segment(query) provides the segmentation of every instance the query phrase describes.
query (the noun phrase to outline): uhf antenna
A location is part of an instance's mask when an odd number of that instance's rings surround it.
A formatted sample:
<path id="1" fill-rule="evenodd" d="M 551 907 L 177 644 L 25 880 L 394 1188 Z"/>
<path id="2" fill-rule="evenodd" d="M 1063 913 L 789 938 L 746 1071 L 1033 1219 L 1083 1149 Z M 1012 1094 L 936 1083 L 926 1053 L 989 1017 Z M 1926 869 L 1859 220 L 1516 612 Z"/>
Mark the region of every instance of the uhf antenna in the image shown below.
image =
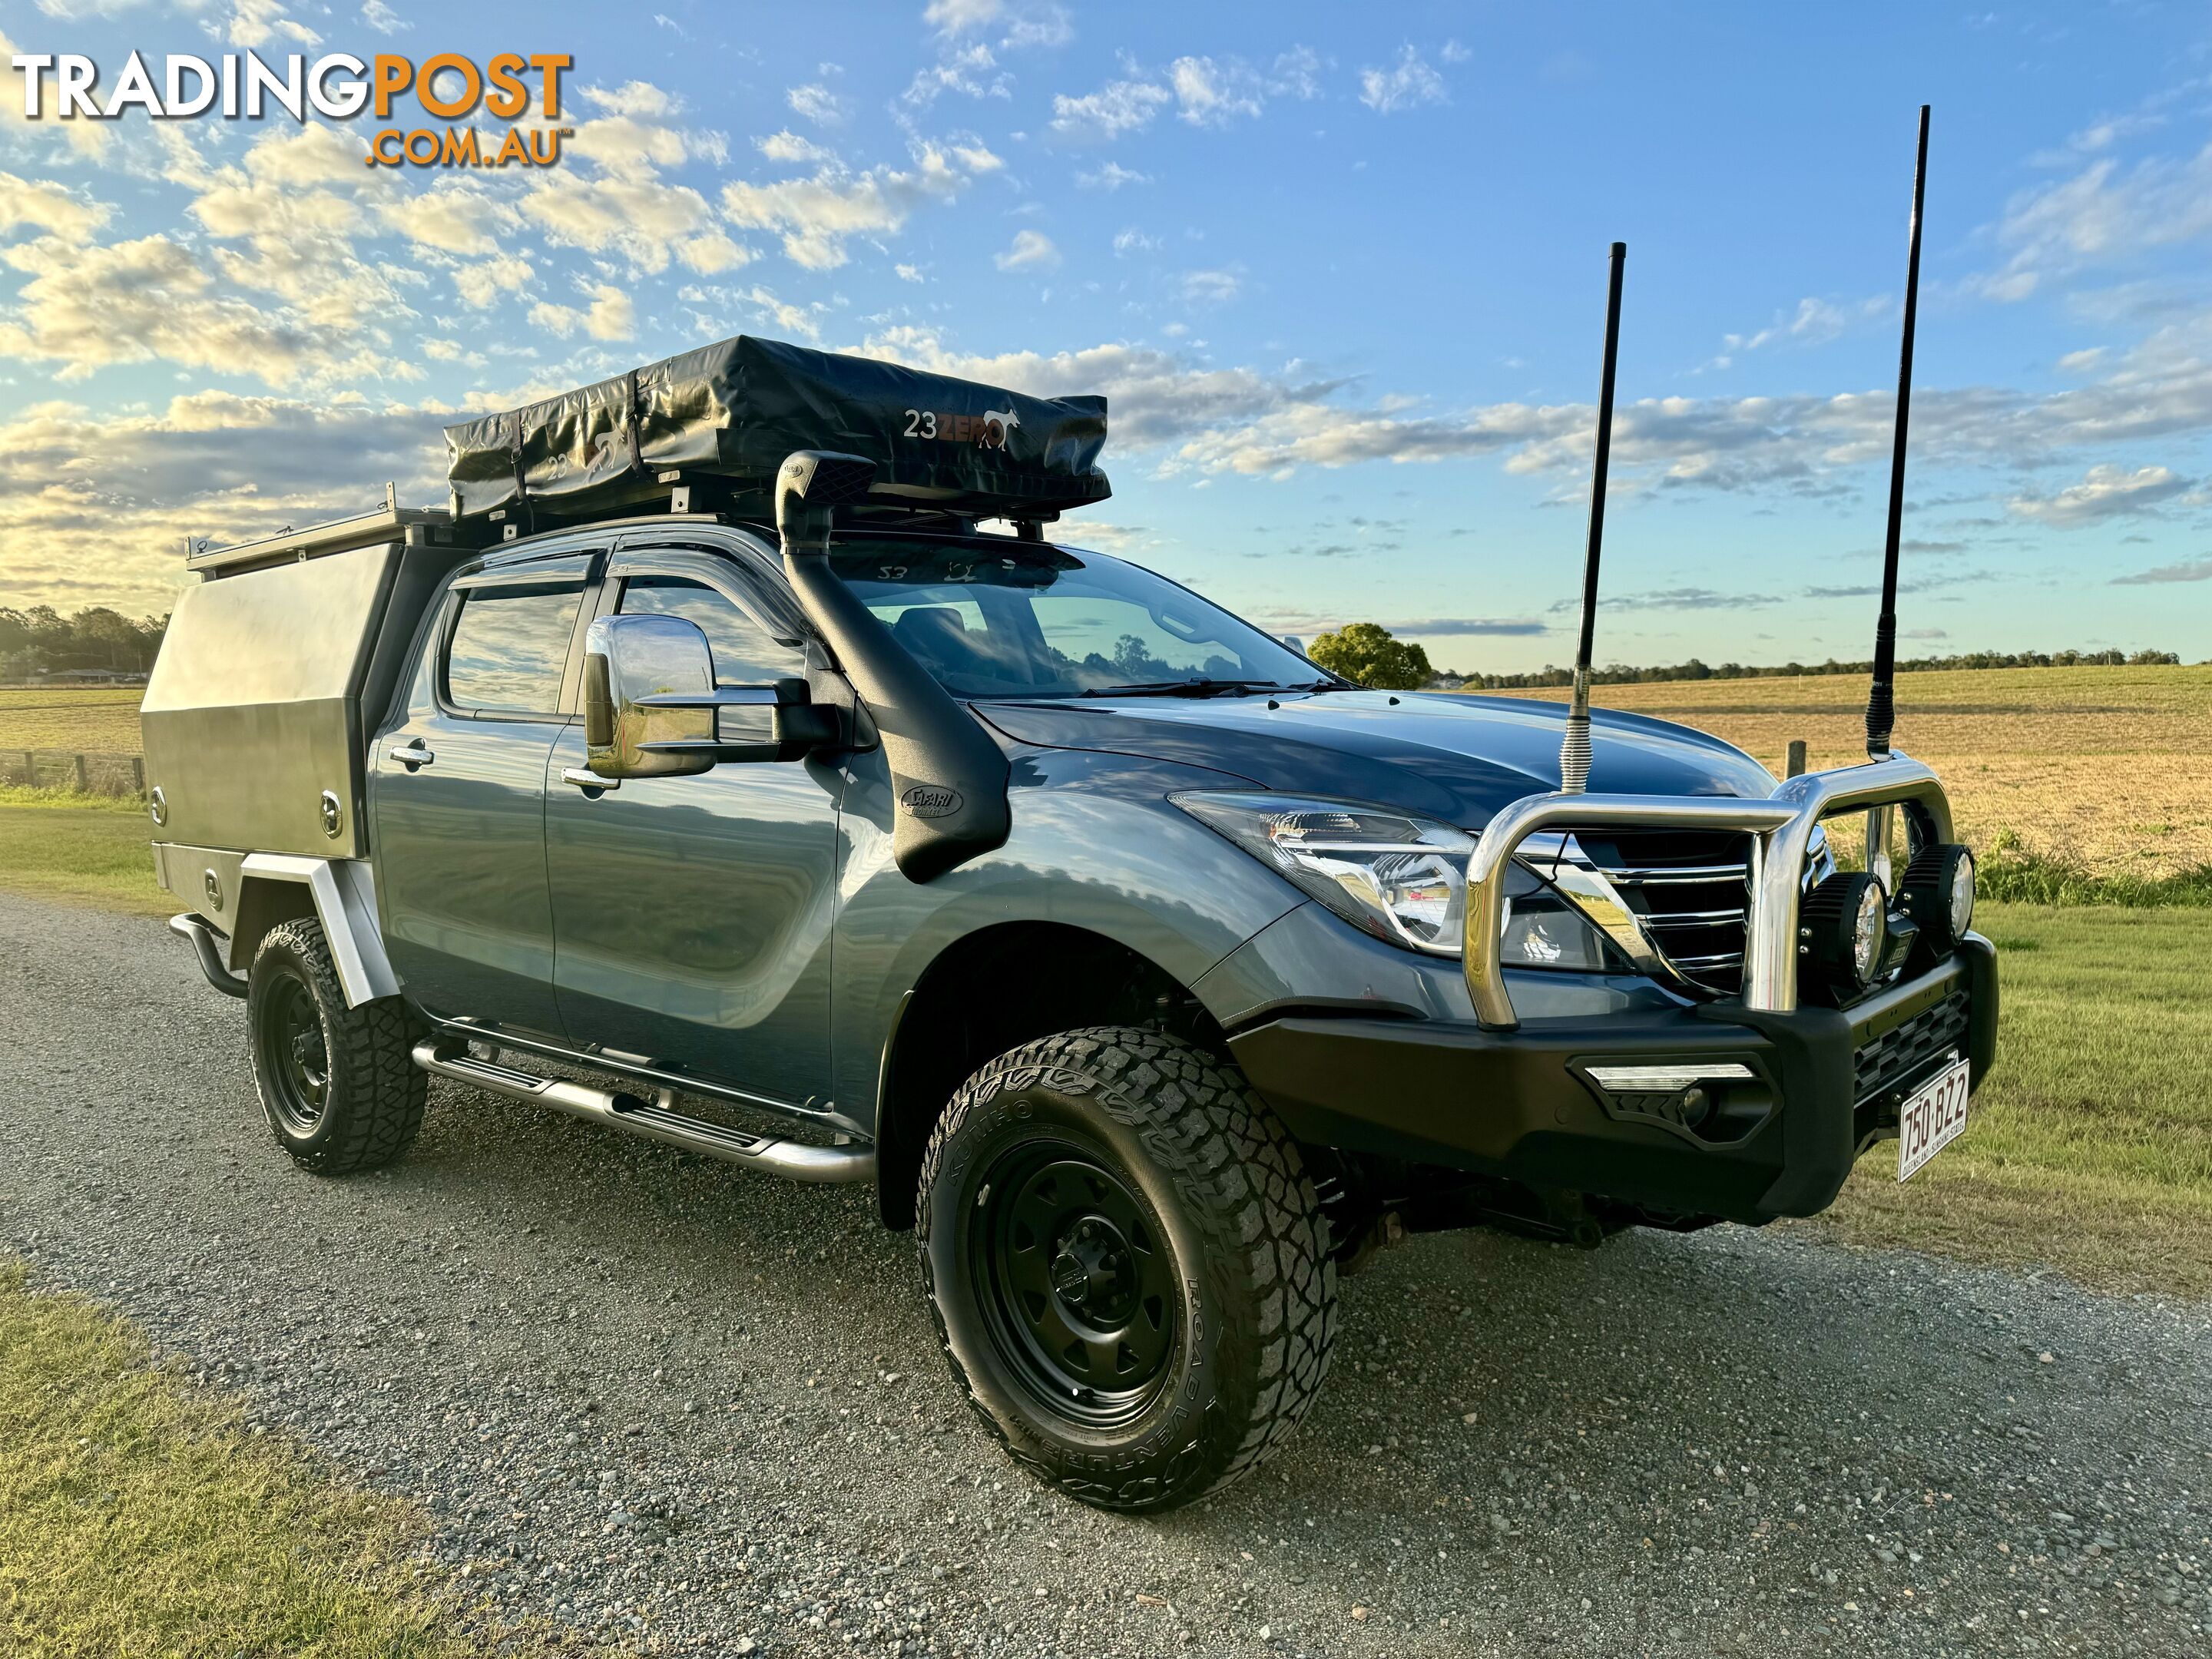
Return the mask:
<path id="1" fill-rule="evenodd" d="M 1865 724 L 1869 758 L 1878 761 L 1890 756 L 1894 721 L 1893 685 L 1896 635 L 1896 603 L 1921 247 L 1923 210 L 1930 109 L 1926 104 L 1920 108 L 1905 288 L 1881 606 Z"/>
<path id="2" fill-rule="evenodd" d="M 1585 793 L 1592 756 L 1589 722 L 1589 688 L 1615 386 L 1616 361 L 1626 250 L 1625 242 L 1614 241 L 1610 247 L 1607 308 L 1578 643 L 1573 677 L 1571 706 L 1563 738 L 1560 761 L 1560 793 L 1576 794 Z"/>

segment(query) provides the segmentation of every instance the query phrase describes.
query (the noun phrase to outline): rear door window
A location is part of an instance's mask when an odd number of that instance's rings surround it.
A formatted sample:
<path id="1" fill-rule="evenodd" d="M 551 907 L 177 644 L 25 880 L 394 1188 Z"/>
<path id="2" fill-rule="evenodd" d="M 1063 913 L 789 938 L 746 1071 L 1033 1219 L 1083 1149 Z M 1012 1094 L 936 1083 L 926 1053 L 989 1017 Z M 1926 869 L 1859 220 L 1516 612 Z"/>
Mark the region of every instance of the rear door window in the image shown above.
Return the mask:
<path id="1" fill-rule="evenodd" d="M 477 713 L 554 715 L 559 709 L 562 680 L 581 598 L 580 587 L 554 588 L 486 587 L 466 592 L 451 635 L 446 663 L 447 701 L 458 710 Z"/>

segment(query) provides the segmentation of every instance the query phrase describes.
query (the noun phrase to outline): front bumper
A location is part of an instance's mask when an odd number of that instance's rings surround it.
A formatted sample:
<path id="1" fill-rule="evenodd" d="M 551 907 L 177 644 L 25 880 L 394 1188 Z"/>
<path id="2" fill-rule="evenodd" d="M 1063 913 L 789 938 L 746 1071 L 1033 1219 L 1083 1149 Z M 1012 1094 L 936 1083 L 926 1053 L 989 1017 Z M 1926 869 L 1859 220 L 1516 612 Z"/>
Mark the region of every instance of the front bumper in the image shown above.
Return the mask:
<path id="1" fill-rule="evenodd" d="M 1859 1154 L 1895 1127 L 1899 1103 L 1958 1052 L 1967 1055 L 1977 1088 L 1993 1059 L 1999 1001 L 1994 946 L 1972 934 L 1948 960 L 1848 1010 L 1753 1011 L 1736 1002 L 1621 1011 L 1595 1018 L 1529 1018 L 1507 1031 L 1463 1020 L 1295 1013 L 1243 1030 L 1229 1040 L 1240 1066 L 1295 1136 L 1310 1143 L 1475 1172 L 1673 1216 L 1713 1216 L 1747 1223 L 1816 1213 L 1832 1202 Z M 1629 1095 L 1601 1088 L 1591 1066 L 1738 1063 L 1751 1078 L 1716 1087 L 1701 1121 L 1684 1122 L 1678 1091 Z"/>

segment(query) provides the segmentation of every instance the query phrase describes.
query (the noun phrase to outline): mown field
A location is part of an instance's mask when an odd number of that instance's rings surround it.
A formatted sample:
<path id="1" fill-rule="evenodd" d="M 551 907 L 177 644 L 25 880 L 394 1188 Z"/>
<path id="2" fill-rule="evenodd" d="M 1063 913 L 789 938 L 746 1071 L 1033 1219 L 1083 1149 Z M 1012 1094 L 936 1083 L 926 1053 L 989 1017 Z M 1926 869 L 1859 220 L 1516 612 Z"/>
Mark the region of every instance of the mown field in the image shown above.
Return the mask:
<path id="1" fill-rule="evenodd" d="M 0 690 L 0 751 L 28 750 L 131 754 L 142 750 L 138 710 L 143 688 L 113 689 Z"/>
<path id="2" fill-rule="evenodd" d="M 2025 850 L 2105 875 L 2129 874 L 2155 879 L 2212 863 L 2212 665 L 1964 671 L 1899 676 L 1896 745 L 1943 776 L 1965 839 L 1979 850 L 2008 830 Z M 1693 725 L 1736 744 L 1780 774 L 1790 740 L 1805 739 L 1814 769 L 1863 759 L 1864 681 L 1853 676 L 1598 685 L 1592 702 Z M 1565 702 L 1563 689 L 1490 693 Z"/>

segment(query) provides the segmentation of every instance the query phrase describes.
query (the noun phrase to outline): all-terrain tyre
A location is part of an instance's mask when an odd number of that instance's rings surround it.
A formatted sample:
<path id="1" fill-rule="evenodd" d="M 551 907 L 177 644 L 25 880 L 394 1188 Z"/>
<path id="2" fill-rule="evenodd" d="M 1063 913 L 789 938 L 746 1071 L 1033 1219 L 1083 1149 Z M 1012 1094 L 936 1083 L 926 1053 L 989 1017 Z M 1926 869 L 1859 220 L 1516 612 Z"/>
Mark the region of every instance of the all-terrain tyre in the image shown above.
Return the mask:
<path id="1" fill-rule="evenodd" d="M 917 1230 L 924 1278 L 954 1378 L 1011 1455 L 1045 1480 L 1086 1504 L 1117 1510 L 1164 1510 L 1217 1490 L 1252 1469 L 1294 1429 L 1316 1396 L 1328 1369 L 1335 1324 L 1335 1275 L 1328 1225 L 1296 1146 L 1231 1062 L 1193 1044 L 1143 1029 L 1079 1029 L 1036 1041 L 989 1062 L 958 1091 L 931 1136 L 920 1178 Z"/>
<path id="2" fill-rule="evenodd" d="M 416 1022 L 404 1003 L 394 996 L 349 1008 L 319 922 L 301 918 L 274 927 L 260 941 L 249 970 L 247 1003 L 254 1079 L 267 1120 L 280 1146 L 304 1169 L 322 1175 L 342 1175 L 380 1167 L 400 1157 L 415 1140 L 425 1108 L 428 1078 L 410 1059 Z"/>

